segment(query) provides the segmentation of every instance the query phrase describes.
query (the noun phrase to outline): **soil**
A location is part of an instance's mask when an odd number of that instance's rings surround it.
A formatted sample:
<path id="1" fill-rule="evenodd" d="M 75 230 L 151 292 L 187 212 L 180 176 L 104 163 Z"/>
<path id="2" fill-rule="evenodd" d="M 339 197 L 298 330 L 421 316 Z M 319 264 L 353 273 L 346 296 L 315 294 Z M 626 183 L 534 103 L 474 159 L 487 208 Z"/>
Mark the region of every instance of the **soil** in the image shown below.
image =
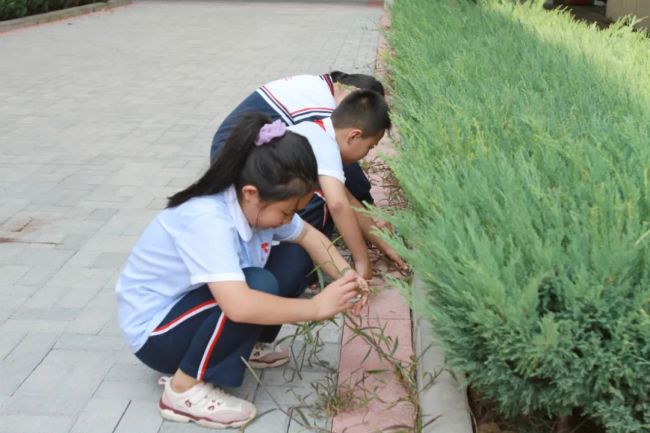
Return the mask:
<path id="1" fill-rule="evenodd" d="M 506 419 L 497 411 L 495 402 L 483 399 L 476 390 L 468 386 L 468 398 L 473 420 L 473 433 L 533 433 L 587 433 L 606 433 L 605 429 L 580 414 L 578 409 L 571 416 L 560 419 L 553 419 L 531 416 L 523 416 L 517 419 Z"/>

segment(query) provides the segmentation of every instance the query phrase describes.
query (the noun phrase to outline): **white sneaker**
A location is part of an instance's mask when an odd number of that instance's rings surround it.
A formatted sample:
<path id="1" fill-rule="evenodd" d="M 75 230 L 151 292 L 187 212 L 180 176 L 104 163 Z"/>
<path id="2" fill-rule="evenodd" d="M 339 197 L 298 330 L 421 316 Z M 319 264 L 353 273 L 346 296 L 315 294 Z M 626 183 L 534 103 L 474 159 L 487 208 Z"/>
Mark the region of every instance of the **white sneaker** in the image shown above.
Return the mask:
<path id="1" fill-rule="evenodd" d="M 182 393 L 175 392 L 171 387 L 171 377 L 163 377 L 159 380 L 159 384 L 164 385 L 164 390 L 159 403 L 159 410 L 163 418 L 179 422 L 193 422 L 209 428 L 219 428 L 240 427 L 251 421 L 256 416 L 256 408 L 252 403 L 228 394 L 219 388 L 207 383 L 202 382 Z"/>
<path id="2" fill-rule="evenodd" d="M 286 364 L 290 358 L 289 350 L 270 343 L 257 342 L 252 351 L 248 362 L 251 367 L 260 369 L 280 366 Z"/>

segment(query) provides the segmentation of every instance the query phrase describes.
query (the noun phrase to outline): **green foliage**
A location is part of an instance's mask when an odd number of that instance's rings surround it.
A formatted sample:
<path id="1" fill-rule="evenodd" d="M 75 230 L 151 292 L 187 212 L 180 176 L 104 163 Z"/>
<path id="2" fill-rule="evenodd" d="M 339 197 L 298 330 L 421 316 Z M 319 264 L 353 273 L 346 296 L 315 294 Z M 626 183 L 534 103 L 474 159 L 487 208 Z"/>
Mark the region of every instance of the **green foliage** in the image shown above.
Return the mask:
<path id="1" fill-rule="evenodd" d="M 60 9 L 68 8 L 91 3 L 104 2 L 108 0 L 0 0 L 0 21 L 18 18 L 29 15 L 37 14 Z"/>
<path id="2" fill-rule="evenodd" d="M 14 18 L 18 18 L 26 15 L 27 11 L 26 0 L 0 0 L 0 20 L 10 19 Z"/>
<path id="3" fill-rule="evenodd" d="M 390 162 L 409 202 L 409 208 L 390 218 L 408 245 L 395 238 L 391 243 L 408 259 L 427 286 L 427 299 L 413 305 L 432 321 L 443 341 L 451 367 L 465 374 L 481 394 L 496 400 L 501 411 L 512 418 L 520 415 L 559 417 L 578 409 L 612 432 L 637 432 L 650 430 L 650 55 L 650 39 L 619 24 L 604 31 L 576 22 L 563 11 L 543 11 L 541 1 L 400 0 L 394 3 L 389 41 L 396 54 L 390 61 L 395 112 L 393 118 L 403 140 L 399 157 Z"/>

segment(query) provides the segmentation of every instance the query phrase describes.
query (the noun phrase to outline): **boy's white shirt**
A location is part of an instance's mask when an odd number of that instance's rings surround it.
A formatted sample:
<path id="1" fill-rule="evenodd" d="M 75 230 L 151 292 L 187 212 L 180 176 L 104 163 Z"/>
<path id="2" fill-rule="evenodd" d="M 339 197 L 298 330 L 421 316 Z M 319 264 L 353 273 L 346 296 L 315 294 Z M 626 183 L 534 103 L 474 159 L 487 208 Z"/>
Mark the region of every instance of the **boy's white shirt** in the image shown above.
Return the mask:
<path id="1" fill-rule="evenodd" d="M 289 126 L 287 129 L 306 138 L 311 146 L 316 158 L 319 176 L 328 176 L 333 177 L 343 183 L 345 183 L 345 175 L 343 169 L 343 165 L 339 146 L 336 140 L 335 131 L 330 118 L 321 119 L 325 129 L 313 122 L 303 122 L 296 125 Z"/>
<path id="2" fill-rule="evenodd" d="M 288 241 L 296 239 L 303 230 L 304 223 L 296 213 L 291 222 L 275 229 L 256 230 L 250 227 L 239 204 L 235 190 L 232 186 L 220 194 L 194 198 L 177 207 L 163 210 L 145 230 L 129 257 L 116 285 L 120 329 L 132 351 L 137 352 L 175 304 L 188 292 L 208 282 L 231 281 L 246 281 L 242 269 L 246 267 L 265 267 L 273 241 Z"/>

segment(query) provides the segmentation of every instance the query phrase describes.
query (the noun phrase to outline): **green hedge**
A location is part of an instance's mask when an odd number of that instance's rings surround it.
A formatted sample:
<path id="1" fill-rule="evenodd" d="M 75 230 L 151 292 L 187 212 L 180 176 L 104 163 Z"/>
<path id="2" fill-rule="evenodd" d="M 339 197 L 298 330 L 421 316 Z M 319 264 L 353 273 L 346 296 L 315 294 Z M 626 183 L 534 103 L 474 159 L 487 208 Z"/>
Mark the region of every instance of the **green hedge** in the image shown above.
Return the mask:
<path id="1" fill-rule="evenodd" d="M 91 3 L 104 2 L 108 0 L 0 0 L 0 21 L 18 18 L 25 16 L 37 14 L 55 10 L 73 7 Z"/>
<path id="2" fill-rule="evenodd" d="M 426 284 L 426 298 L 413 303 L 431 321 L 440 335 L 451 368 L 464 373 L 481 394 L 495 400 L 506 417 L 555 418 L 580 411 L 611 432 L 650 431 L 650 54 L 650 39 L 619 24 L 603 32 L 575 21 L 563 11 L 544 11 L 541 2 L 438 0 L 395 0 L 388 39 L 395 52 L 389 63 L 394 95 L 394 119 L 402 139 L 399 157 L 391 163 L 411 206 L 391 219 L 409 246 L 391 239 Z"/>

